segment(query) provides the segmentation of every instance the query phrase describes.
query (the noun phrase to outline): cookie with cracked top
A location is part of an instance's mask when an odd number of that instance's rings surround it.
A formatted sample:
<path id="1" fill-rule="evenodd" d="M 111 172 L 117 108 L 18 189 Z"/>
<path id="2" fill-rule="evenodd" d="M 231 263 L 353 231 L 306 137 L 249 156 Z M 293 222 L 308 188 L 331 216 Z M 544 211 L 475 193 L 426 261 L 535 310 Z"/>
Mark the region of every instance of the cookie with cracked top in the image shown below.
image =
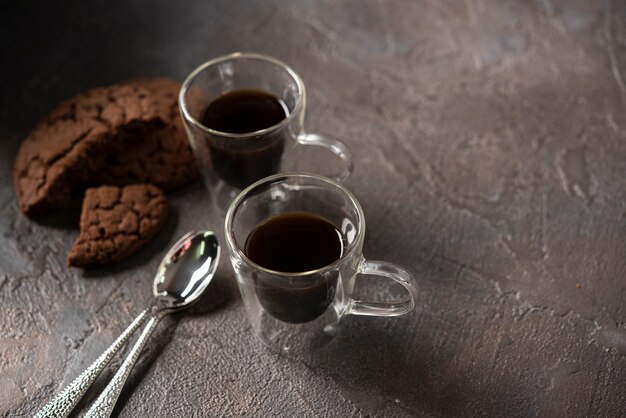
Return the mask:
<path id="1" fill-rule="evenodd" d="M 80 234 L 70 251 L 67 258 L 68 266 L 86 268 L 104 266 L 123 260 L 140 249 L 160 230 L 166 219 L 169 211 L 166 199 L 162 191 L 150 184 L 137 184 L 123 187 L 105 186 L 87 189 L 83 203 L 80 224 Z"/>
<path id="2" fill-rule="evenodd" d="M 123 185 L 137 183 L 152 183 L 167 192 L 180 188 L 195 180 L 198 176 L 198 169 L 184 129 L 178 107 L 178 95 L 180 88 L 180 83 L 169 79 L 158 78 L 129 81 L 129 84 L 136 85 L 149 91 L 156 103 L 159 115 L 166 122 L 164 126 L 149 133 L 140 135 L 119 145 L 106 156 L 106 162 L 101 170 L 95 171 L 92 176 L 92 184 Z"/>
<path id="3" fill-rule="evenodd" d="M 40 123 L 35 128 L 23 142 L 18 152 L 13 172 L 14 185 L 20 209 L 27 215 L 32 216 L 54 209 L 64 207 L 71 201 L 72 193 L 77 187 L 86 184 L 93 173 L 102 168 L 100 161 L 114 143 L 122 143 L 130 137 L 135 137 L 153 131 L 167 122 L 164 118 L 150 92 L 138 85 L 123 84 L 102 88 L 95 88 L 64 102 Z"/>

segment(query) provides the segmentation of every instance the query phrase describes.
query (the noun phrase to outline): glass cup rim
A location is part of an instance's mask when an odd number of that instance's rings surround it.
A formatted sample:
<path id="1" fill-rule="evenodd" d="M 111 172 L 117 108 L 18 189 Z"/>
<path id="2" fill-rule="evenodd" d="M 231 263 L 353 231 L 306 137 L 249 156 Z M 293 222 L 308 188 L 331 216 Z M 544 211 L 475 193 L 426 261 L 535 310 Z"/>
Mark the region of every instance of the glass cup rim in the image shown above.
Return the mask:
<path id="1" fill-rule="evenodd" d="M 303 99 L 305 96 L 305 88 L 303 80 L 293 69 L 283 62 L 274 58 L 264 55 L 256 53 L 235 52 L 227 55 L 220 56 L 205 62 L 193 70 L 187 77 L 182 84 L 179 93 L 179 107 L 184 119 L 188 121 L 197 128 L 211 135 L 233 138 L 248 138 L 266 134 L 276 130 L 288 124 L 298 114 L 303 105 Z M 257 131 L 242 133 L 230 133 L 216 130 L 206 127 L 190 114 L 185 97 L 188 89 L 197 76 L 210 67 L 223 62 L 228 61 L 238 60 L 245 59 L 263 61 L 278 66 L 289 74 L 295 81 L 298 88 L 298 96 L 295 106 L 283 120 L 272 126 Z"/>
<path id="2" fill-rule="evenodd" d="M 226 240 L 229 248 L 235 251 L 238 257 L 256 269 L 268 274 L 291 278 L 302 277 L 321 273 L 325 271 L 331 270 L 352 256 L 357 250 L 359 242 L 363 240 L 365 229 L 364 213 L 360 204 L 354 195 L 344 186 L 340 183 L 331 179 L 317 174 L 302 172 L 295 173 L 281 173 L 263 178 L 252 184 L 242 191 L 229 206 L 224 223 Z M 338 259 L 332 263 L 317 269 L 301 272 L 282 272 L 266 268 L 250 260 L 236 243 L 232 226 L 234 213 L 235 209 L 239 207 L 242 201 L 254 190 L 280 179 L 288 179 L 291 178 L 303 178 L 317 180 L 337 190 L 347 197 L 350 202 L 357 212 L 357 235 L 352 246 Z"/>

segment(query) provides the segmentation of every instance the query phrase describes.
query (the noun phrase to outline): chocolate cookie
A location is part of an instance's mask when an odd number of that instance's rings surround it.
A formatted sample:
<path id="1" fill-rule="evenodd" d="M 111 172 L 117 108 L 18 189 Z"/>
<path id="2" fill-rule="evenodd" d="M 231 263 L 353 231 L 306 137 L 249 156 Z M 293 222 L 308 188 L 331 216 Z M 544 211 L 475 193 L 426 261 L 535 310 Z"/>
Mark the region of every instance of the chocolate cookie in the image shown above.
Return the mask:
<path id="1" fill-rule="evenodd" d="M 80 224 L 80 236 L 74 244 L 68 255 L 68 266 L 75 267 L 94 267 L 108 265 L 121 260 L 136 252 L 156 234 L 163 224 L 168 214 L 168 206 L 165 196 L 157 187 L 147 184 L 138 184 L 124 187 L 106 186 L 87 189 L 83 203 Z"/>
<path id="2" fill-rule="evenodd" d="M 99 162 L 112 144 L 152 131 L 166 122 L 151 93 L 137 85 L 114 85 L 106 88 L 96 88 L 64 102 L 35 128 L 22 144 L 17 155 L 13 173 L 15 190 L 21 210 L 28 215 L 35 215 L 51 209 L 63 207 L 69 203 L 72 192 L 77 186 L 85 184 L 92 173 L 100 169 Z"/>
<path id="3" fill-rule="evenodd" d="M 148 134 L 140 135 L 109 152 L 102 170 L 94 172 L 92 178 L 93 184 L 102 184 L 123 185 L 137 183 L 152 183 L 166 191 L 176 190 L 196 179 L 198 175 L 198 169 L 183 127 L 178 107 L 178 95 L 180 88 L 180 83 L 167 79 L 148 79 L 129 82 L 149 91 L 155 100 L 160 117 L 167 122 L 163 127 Z"/>

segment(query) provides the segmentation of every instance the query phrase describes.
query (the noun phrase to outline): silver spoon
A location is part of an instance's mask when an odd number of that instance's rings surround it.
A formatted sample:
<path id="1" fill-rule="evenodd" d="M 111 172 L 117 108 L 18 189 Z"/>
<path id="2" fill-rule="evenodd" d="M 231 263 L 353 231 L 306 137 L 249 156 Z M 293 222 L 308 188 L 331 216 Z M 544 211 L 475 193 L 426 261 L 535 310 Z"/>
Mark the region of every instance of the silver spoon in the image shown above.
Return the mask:
<path id="1" fill-rule="evenodd" d="M 133 348 L 112 380 L 88 412 L 88 416 L 109 416 L 121 391 L 123 385 L 146 342 L 160 319 L 166 314 L 186 308 L 198 300 L 210 282 L 217 268 L 220 252 L 219 244 L 212 231 L 199 231 L 186 234 L 174 244 L 162 260 L 153 283 L 153 294 L 157 303 L 141 312 L 128 327 L 107 350 L 78 377 L 35 415 L 35 418 L 51 417 L 58 418 L 66 418 L 92 383 L 112 358 L 146 319 L 150 317 L 147 325 Z"/>

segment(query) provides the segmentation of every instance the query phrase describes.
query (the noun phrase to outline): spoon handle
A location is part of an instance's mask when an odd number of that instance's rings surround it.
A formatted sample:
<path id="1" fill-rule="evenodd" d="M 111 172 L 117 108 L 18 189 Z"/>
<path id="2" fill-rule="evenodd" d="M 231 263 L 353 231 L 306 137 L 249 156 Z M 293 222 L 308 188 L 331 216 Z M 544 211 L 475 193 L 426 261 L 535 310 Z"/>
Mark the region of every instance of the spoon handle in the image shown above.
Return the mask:
<path id="1" fill-rule="evenodd" d="M 117 372 L 107 386 L 96 400 L 84 417 L 85 418 L 108 418 L 111 414 L 124 385 L 140 354 L 163 315 L 153 315 L 150 319 L 139 337 Z"/>
<path id="2" fill-rule="evenodd" d="M 58 394 L 35 415 L 35 418 L 63 418 L 67 417 L 87 390 L 110 361 L 119 350 L 129 339 L 132 335 L 143 323 L 147 317 L 151 309 L 144 309 L 133 321 L 126 329 L 111 345 L 108 349 L 68 386 L 66 387 Z"/>

